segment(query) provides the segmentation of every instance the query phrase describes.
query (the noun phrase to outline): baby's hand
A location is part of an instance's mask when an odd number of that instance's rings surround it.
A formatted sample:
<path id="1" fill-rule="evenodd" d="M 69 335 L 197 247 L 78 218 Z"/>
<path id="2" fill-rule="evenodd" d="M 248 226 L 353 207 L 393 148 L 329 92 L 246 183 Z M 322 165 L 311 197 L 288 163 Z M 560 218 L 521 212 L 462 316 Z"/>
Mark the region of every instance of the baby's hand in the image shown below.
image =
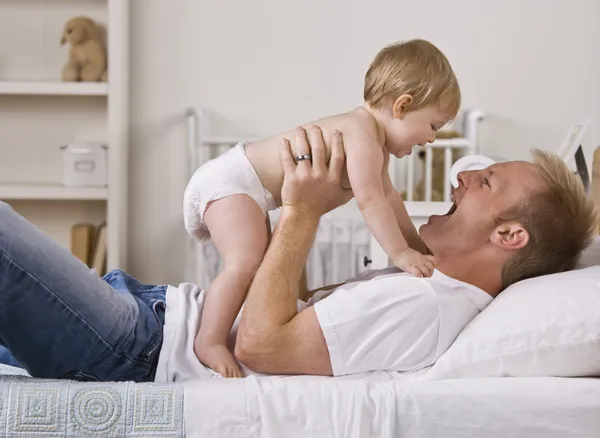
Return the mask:
<path id="1" fill-rule="evenodd" d="M 393 261 L 395 265 L 406 272 L 408 272 L 418 277 L 430 277 L 434 271 L 435 265 L 434 257 L 429 255 L 424 255 L 417 251 L 411 248 L 408 248 L 396 258 Z"/>

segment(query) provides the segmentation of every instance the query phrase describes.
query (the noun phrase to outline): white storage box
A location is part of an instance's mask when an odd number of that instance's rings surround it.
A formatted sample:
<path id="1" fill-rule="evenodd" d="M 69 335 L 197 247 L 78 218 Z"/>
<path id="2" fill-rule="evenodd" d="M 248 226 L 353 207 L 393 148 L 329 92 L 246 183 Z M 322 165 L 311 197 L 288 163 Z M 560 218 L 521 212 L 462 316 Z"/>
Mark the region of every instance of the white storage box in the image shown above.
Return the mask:
<path id="1" fill-rule="evenodd" d="M 74 142 L 61 146 L 63 162 L 63 185 L 71 187 L 94 186 L 107 186 L 107 147 L 104 143 L 90 142 Z"/>

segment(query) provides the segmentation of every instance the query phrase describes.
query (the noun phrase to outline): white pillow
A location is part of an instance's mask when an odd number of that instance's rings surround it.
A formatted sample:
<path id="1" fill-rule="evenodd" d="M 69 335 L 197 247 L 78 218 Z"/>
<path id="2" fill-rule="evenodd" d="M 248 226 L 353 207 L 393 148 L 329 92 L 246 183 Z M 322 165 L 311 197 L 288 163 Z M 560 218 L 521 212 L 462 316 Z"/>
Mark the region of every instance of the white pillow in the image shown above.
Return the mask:
<path id="1" fill-rule="evenodd" d="M 455 378 L 523 376 L 556 376 L 565 377 L 588 376 L 600 376 L 600 266 L 584 267 L 595 263 L 600 265 L 600 239 L 596 239 L 593 246 L 586 251 L 577 270 L 544 276 L 522 281 L 508 288 L 503 292 L 461 332 L 453 344 L 423 378 L 432 380 Z"/>

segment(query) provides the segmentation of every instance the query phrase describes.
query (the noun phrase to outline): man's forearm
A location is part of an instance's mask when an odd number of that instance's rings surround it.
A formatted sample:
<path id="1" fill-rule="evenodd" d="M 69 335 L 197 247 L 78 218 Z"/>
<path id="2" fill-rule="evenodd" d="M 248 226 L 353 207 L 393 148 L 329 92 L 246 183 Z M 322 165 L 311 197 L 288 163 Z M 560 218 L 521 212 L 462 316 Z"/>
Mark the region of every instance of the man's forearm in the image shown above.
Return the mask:
<path id="1" fill-rule="evenodd" d="M 284 208 L 274 231 L 272 240 L 250 288 L 243 313 L 238 334 L 238 342 L 243 341 L 245 336 L 257 337 L 262 339 L 271 335 L 292 319 L 297 312 L 297 302 L 300 282 L 306 260 L 316 233 L 318 220 L 303 217 L 292 210 L 288 210 Z"/>

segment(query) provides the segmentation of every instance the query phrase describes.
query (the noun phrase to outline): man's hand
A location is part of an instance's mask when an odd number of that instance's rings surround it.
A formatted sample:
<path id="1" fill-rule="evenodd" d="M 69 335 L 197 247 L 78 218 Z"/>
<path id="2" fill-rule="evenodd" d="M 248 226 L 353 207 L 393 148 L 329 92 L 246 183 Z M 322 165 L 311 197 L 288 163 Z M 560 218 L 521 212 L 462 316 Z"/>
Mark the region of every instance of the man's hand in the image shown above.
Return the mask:
<path id="1" fill-rule="evenodd" d="M 329 167 L 326 162 L 325 144 L 321 128 L 314 126 L 309 129 L 310 145 L 307 139 L 305 129 L 297 128 L 295 142 L 296 150 L 300 156 L 307 154 L 313 158 L 296 161 L 292 154 L 290 144 L 287 139 L 282 139 L 281 150 L 281 159 L 285 174 L 282 190 L 282 208 L 298 213 L 304 217 L 318 220 L 322 215 L 348 202 L 353 197 L 352 190 L 342 188 L 341 182 L 345 159 L 341 132 L 335 130 L 331 142 L 331 155 Z"/>

